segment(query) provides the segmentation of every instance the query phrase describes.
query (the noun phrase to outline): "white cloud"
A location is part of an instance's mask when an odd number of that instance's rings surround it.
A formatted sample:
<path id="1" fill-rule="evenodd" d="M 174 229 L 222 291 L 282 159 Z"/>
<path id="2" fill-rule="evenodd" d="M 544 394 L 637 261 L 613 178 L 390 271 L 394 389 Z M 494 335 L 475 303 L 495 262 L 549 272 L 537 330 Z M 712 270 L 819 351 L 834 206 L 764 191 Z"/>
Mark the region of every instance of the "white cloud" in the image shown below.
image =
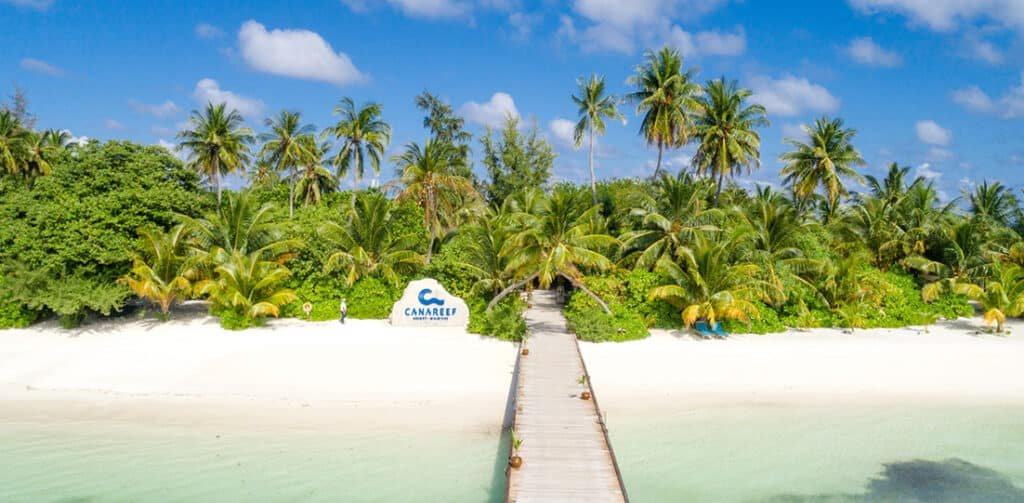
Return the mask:
<path id="1" fill-rule="evenodd" d="M 870 37 L 854 38 L 845 49 L 847 54 L 855 61 L 864 65 L 882 67 L 895 67 L 902 64 L 902 58 L 896 53 L 885 49 L 872 40 Z"/>
<path id="2" fill-rule="evenodd" d="M 525 40 L 529 38 L 533 30 L 543 19 L 541 15 L 537 14 L 531 14 L 519 11 L 511 13 L 508 17 L 508 21 L 509 25 L 512 29 L 514 37 L 519 40 Z"/>
<path id="3" fill-rule="evenodd" d="M 931 164 L 926 162 L 917 166 L 915 170 L 915 176 L 919 176 L 931 181 L 935 181 L 942 177 L 942 173 L 936 170 L 932 169 Z"/>
<path id="4" fill-rule="evenodd" d="M 575 141 L 574 137 L 575 131 L 575 122 L 562 118 L 556 118 L 549 123 L 549 129 L 556 141 L 560 144 L 566 147 L 575 148 Z"/>
<path id="5" fill-rule="evenodd" d="M 807 138 L 808 135 L 804 128 L 805 124 L 793 123 L 788 123 L 781 126 L 781 130 L 784 138 L 803 139 Z"/>
<path id="6" fill-rule="evenodd" d="M 853 7 L 865 13 L 872 14 L 883 12 L 894 12 L 908 17 L 912 23 L 924 25 L 936 31 L 947 31 L 956 28 L 961 22 L 979 19 L 985 19 L 1009 26 L 1024 28 L 1024 3 L 1019 0 L 848 0 Z"/>
<path id="7" fill-rule="evenodd" d="M 193 93 L 194 99 L 203 106 L 209 103 L 219 104 L 222 103 L 226 104 L 227 108 L 236 110 L 242 115 L 247 118 L 254 119 L 261 117 L 266 106 L 264 102 L 258 99 L 248 98 L 220 88 L 218 82 L 212 79 L 204 78 L 198 82 Z"/>
<path id="8" fill-rule="evenodd" d="M 195 28 L 195 33 L 199 38 L 206 39 L 211 39 L 218 38 L 224 35 L 224 33 L 222 29 L 216 26 L 206 23 L 198 23 Z"/>
<path id="9" fill-rule="evenodd" d="M 433 19 L 458 18 L 469 18 L 476 10 L 485 9 L 510 10 L 516 2 L 509 0 L 385 0 L 388 4 L 410 17 Z M 342 0 L 352 11 L 361 13 L 368 11 L 373 2 L 365 0 Z M 385 2 L 376 2 L 380 5 Z"/>
<path id="10" fill-rule="evenodd" d="M 915 123 L 915 129 L 918 139 L 926 144 L 940 146 L 948 146 L 952 141 L 953 137 L 951 131 L 941 126 L 937 123 L 931 120 L 925 120 Z"/>
<path id="11" fill-rule="evenodd" d="M 980 113 L 990 113 L 1005 119 L 1015 119 L 1024 117 L 1024 73 L 1022 73 L 1020 86 L 1011 88 L 1002 96 L 998 98 L 993 98 L 977 86 L 970 86 L 954 91 L 952 97 L 954 102 L 973 112 Z"/>
<path id="12" fill-rule="evenodd" d="M 520 117 L 520 115 L 511 96 L 504 92 L 497 92 L 492 95 L 489 101 L 484 103 L 468 102 L 463 105 L 460 109 L 460 113 L 465 116 L 468 121 L 494 128 L 500 127 L 503 123 L 507 116 Z"/>
<path id="13" fill-rule="evenodd" d="M 150 104 L 139 102 L 131 98 L 128 102 L 132 109 L 138 113 L 152 116 L 160 118 L 171 116 L 177 114 L 181 109 L 172 101 L 168 100 L 159 104 Z"/>
<path id="14" fill-rule="evenodd" d="M 40 10 L 45 10 L 53 6 L 54 0 L 0 0 L 0 3 L 4 3 L 18 7 Z"/>
<path id="15" fill-rule="evenodd" d="M 251 68 L 267 73 L 295 78 L 324 81 L 339 85 L 351 84 L 364 81 L 368 78 L 359 71 L 345 53 L 337 52 L 318 34 L 309 30 L 276 29 L 269 31 L 261 24 L 250 19 L 241 25 L 238 35 L 239 46 L 242 57 Z"/>
<path id="16" fill-rule="evenodd" d="M 1003 53 L 991 43 L 982 39 L 970 38 L 965 41 L 964 53 L 967 57 L 978 60 L 991 65 L 1000 65 L 1005 59 Z"/>
<path id="17" fill-rule="evenodd" d="M 32 58 L 23 58 L 20 62 L 20 67 L 25 70 L 43 74 L 56 77 L 62 77 L 66 75 L 66 72 L 60 68 L 44 61 Z"/>
<path id="18" fill-rule="evenodd" d="M 683 56 L 695 57 L 700 55 L 719 56 L 735 56 L 743 54 L 746 49 L 746 41 L 745 30 L 741 27 L 737 27 L 735 32 L 713 31 L 703 31 L 693 34 L 682 29 L 678 26 L 671 26 L 669 34 L 668 45 L 676 47 Z"/>
<path id="19" fill-rule="evenodd" d="M 811 82 L 805 78 L 798 78 L 790 75 L 786 75 L 779 79 L 774 79 L 764 76 L 759 76 L 752 79 L 752 88 L 754 93 L 751 100 L 764 106 L 770 114 L 785 116 L 796 116 L 806 112 L 829 113 L 838 110 L 840 102 L 825 88 Z"/>
<path id="20" fill-rule="evenodd" d="M 695 19 L 725 4 L 728 0 L 572 0 L 572 11 L 578 15 L 584 26 L 577 30 L 574 22 L 568 26 L 564 19 L 559 34 L 577 43 L 586 51 L 606 50 L 631 54 L 640 46 L 659 46 L 667 42 L 688 49 L 704 49 L 703 54 L 734 55 L 743 51 L 746 45 L 744 34 L 707 31 L 695 34 L 688 33 L 669 21 L 681 18 Z"/>
<path id="21" fill-rule="evenodd" d="M 124 129 L 124 125 L 120 122 L 114 119 L 109 118 L 104 120 L 104 128 L 113 131 L 119 131 Z"/>

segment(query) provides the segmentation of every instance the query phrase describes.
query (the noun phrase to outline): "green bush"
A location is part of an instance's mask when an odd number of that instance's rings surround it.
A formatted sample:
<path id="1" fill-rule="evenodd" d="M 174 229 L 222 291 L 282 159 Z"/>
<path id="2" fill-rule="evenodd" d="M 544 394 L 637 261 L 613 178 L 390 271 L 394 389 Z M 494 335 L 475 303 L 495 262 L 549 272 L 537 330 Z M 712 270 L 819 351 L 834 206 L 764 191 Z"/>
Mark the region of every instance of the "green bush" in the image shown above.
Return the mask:
<path id="1" fill-rule="evenodd" d="M 264 320 L 250 317 L 233 309 L 218 309 L 211 307 L 210 314 L 219 318 L 219 322 L 221 327 L 227 330 L 232 330 L 237 331 L 256 326 L 261 326 Z"/>
<path id="2" fill-rule="evenodd" d="M 34 311 L 29 310 L 20 304 L 12 302 L 0 302 L 0 329 L 17 328 L 24 328 L 35 322 L 38 317 L 38 313 Z"/>
<path id="3" fill-rule="evenodd" d="M 749 322 L 745 322 L 731 319 L 722 321 L 723 329 L 731 333 L 763 334 L 784 332 L 786 328 L 776 310 L 756 300 L 754 303 L 758 310 L 759 318 L 751 318 Z"/>
<path id="4" fill-rule="evenodd" d="M 509 296 L 501 300 L 490 312 L 486 311 L 487 300 L 477 298 L 468 299 L 467 303 L 470 310 L 470 322 L 468 328 L 469 333 L 492 336 L 499 339 L 518 342 L 522 340 L 527 331 L 527 326 L 522 315 L 525 308 L 525 302 L 514 296 Z"/>

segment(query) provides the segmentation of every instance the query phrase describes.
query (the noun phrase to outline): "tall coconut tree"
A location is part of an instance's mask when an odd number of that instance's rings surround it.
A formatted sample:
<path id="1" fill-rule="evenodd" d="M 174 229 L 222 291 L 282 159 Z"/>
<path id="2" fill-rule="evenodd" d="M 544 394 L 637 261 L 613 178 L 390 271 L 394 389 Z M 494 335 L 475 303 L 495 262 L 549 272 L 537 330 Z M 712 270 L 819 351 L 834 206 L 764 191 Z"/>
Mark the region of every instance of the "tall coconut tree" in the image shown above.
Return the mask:
<path id="1" fill-rule="evenodd" d="M 424 223 L 430 237 L 425 263 L 429 265 L 435 242 L 443 226 L 443 222 L 447 221 L 459 211 L 466 195 L 479 198 L 470 180 L 457 174 L 461 169 L 461 157 L 456 146 L 450 143 L 431 138 L 422 147 L 414 142 L 407 145 L 405 152 L 392 158 L 396 164 L 400 175 L 398 182 L 403 186 L 397 197 L 400 200 L 414 200 L 424 211 Z"/>
<path id="2" fill-rule="evenodd" d="M 73 137 L 69 131 L 65 129 L 60 130 L 56 129 L 47 129 L 43 134 L 43 142 L 47 145 L 57 149 L 64 149 L 70 147 L 72 144 Z"/>
<path id="3" fill-rule="evenodd" d="M 813 126 L 802 126 L 808 137 L 804 140 L 789 138 L 784 141 L 795 149 L 784 154 L 779 158 L 786 163 L 781 172 L 785 183 L 789 184 L 799 201 L 807 201 L 820 185 L 826 198 L 833 204 L 848 193 L 843 181 L 844 177 L 859 181 L 863 180 L 854 168 L 866 164 L 852 142 L 858 131 L 852 128 L 845 128 L 843 119 L 823 117 L 816 120 Z"/>
<path id="4" fill-rule="evenodd" d="M 221 180 L 223 175 L 242 170 L 249 159 L 250 145 L 254 139 L 252 130 L 243 126 L 244 119 L 237 110 L 228 110 L 225 103 L 215 104 L 210 102 L 203 111 L 193 110 L 189 122 L 189 126 L 178 134 L 179 144 L 177 149 L 187 151 L 189 165 L 207 176 L 216 188 L 219 207 L 221 201 Z"/>
<path id="5" fill-rule="evenodd" d="M 296 193 L 302 196 L 305 205 L 315 205 L 320 203 L 325 194 L 335 191 L 338 185 L 335 177 L 324 165 L 331 146 L 330 142 L 318 140 L 316 136 L 310 134 L 299 137 L 299 142 L 305 155 L 300 163 L 302 170 L 296 185 Z"/>
<path id="6" fill-rule="evenodd" d="M 363 178 L 368 160 L 375 176 L 380 174 L 380 165 L 391 138 L 391 127 L 381 119 L 382 105 L 375 103 L 369 103 L 360 108 L 356 106 L 351 98 L 346 97 L 341 100 L 334 110 L 335 115 L 341 116 L 338 123 L 326 131 L 341 141 L 340 149 L 332 161 L 336 168 L 338 179 L 351 175 L 353 192 L 351 201 L 354 206 L 359 181 Z"/>
<path id="7" fill-rule="evenodd" d="M 905 196 L 908 188 L 907 178 L 911 168 L 907 166 L 900 167 L 896 161 L 890 164 L 886 177 L 880 179 L 872 175 L 865 176 L 866 184 L 875 197 L 885 202 L 888 207 L 894 207 L 900 203 Z"/>
<path id="8" fill-rule="evenodd" d="M 379 192 L 370 192 L 358 198 L 356 204 L 348 209 L 340 222 L 327 222 L 318 229 L 319 234 L 335 247 L 324 266 L 327 272 L 338 270 L 345 272 L 346 283 L 350 286 L 363 276 L 378 275 L 391 285 L 398 286 L 400 275 L 412 271 L 423 264 L 425 258 L 415 250 L 418 236 L 397 234 L 389 199 Z"/>
<path id="9" fill-rule="evenodd" d="M 148 299 L 158 305 L 163 315 L 167 317 L 171 305 L 189 297 L 192 293 L 194 275 L 190 269 L 186 250 L 187 232 L 186 226 L 180 224 L 165 232 L 151 232 L 144 230 L 139 232 L 144 242 L 143 252 L 134 256 L 131 272 L 119 280 L 130 288 L 135 295 Z"/>
<path id="10" fill-rule="evenodd" d="M 597 204 L 597 193 L 594 160 L 595 134 L 604 135 L 606 128 L 605 119 L 625 121 L 625 117 L 619 112 L 616 96 L 606 94 L 605 77 L 594 74 L 588 79 L 580 78 L 577 82 L 579 89 L 579 96 L 573 95 L 572 99 L 578 108 L 579 119 L 574 129 L 574 141 L 577 148 L 581 146 L 585 136 L 589 136 L 589 148 L 588 161 L 590 173 L 591 189 L 593 204 Z"/>
<path id="11" fill-rule="evenodd" d="M 758 104 L 752 104 L 747 101 L 752 94 L 750 90 L 738 87 L 736 81 L 726 82 L 723 78 L 709 82 L 705 88 L 705 93 L 699 100 L 699 111 L 696 123 L 696 138 L 699 144 L 692 163 L 697 173 L 717 179 L 716 200 L 721 193 L 724 180 L 745 168 L 748 173 L 760 165 L 760 137 L 755 128 L 769 126 L 765 108 Z"/>
<path id="12" fill-rule="evenodd" d="M 24 127 L 17 116 L 7 109 L 0 110 L 0 167 L 9 174 L 16 175 L 21 173 L 26 156 L 26 141 L 31 132 Z"/>
<path id="13" fill-rule="evenodd" d="M 503 254 L 507 259 L 509 275 L 521 280 L 506 288 L 490 301 L 489 309 L 515 289 L 536 280 L 541 288 L 548 288 L 558 277 L 562 277 L 594 299 L 606 313 L 611 313 L 606 303 L 583 285 L 584 271 L 588 269 L 599 271 L 607 270 L 613 267 L 613 262 L 602 252 L 618 244 L 615 238 L 604 233 L 598 206 L 590 205 L 569 190 L 557 190 L 542 203 L 539 213 L 519 215 L 518 231 L 506 244 Z"/>
<path id="14" fill-rule="evenodd" d="M 1010 225 L 1011 221 L 1019 210 L 1018 201 L 1009 188 L 997 181 L 991 182 L 986 180 L 976 186 L 974 190 L 967 194 L 970 204 L 970 210 L 973 215 L 987 222 L 1005 226 Z"/>
<path id="15" fill-rule="evenodd" d="M 315 130 L 314 126 L 310 124 L 302 124 L 301 113 L 282 110 L 276 117 L 266 118 L 265 124 L 269 131 L 260 136 L 262 143 L 261 155 L 278 173 L 287 173 L 289 184 L 289 218 L 294 216 L 295 187 L 297 180 L 297 169 L 302 166 L 312 153 L 306 149 L 311 143 L 299 141 L 304 137 L 312 135 Z"/>
<path id="16" fill-rule="evenodd" d="M 657 54 L 649 50 L 645 55 L 646 63 L 636 66 L 634 74 L 627 81 L 635 90 L 626 96 L 627 100 L 636 104 L 637 115 L 642 115 L 640 134 L 648 144 L 658 147 L 658 159 L 652 179 L 657 179 L 661 169 L 664 150 L 668 148 L 677 148 L 687 143 L 693 127 L 695 113 L 699 108 L 697 97 L 701 91 L 701 86 L 694 81 L 697 71 L 694 67 L 684 71 L 682 58 L 677 51 L 664 47 Z"/>
<path id="17" fill-rule="evenodd" d="M 24 157 L 21 174 L 28 184 L 31 184 L 34 179 L 41 176 L 46 176 L 52 173 L 51 161 L 56 154 L 57 148 L 48 144 L 43 134 L 32 131 L 24 136 Z"/>

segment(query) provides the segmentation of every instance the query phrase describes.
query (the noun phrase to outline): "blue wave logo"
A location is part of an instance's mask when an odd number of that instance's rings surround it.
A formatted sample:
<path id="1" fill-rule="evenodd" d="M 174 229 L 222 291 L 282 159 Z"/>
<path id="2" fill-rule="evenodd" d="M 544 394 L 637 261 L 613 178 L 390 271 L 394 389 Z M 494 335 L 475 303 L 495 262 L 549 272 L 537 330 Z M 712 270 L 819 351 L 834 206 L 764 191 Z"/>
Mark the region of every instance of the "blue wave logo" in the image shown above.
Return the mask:
<path id="1" fill-rule="evenodd" d="M 432 293 L 431 289 L 422 289 L 418 295 L 418 299 L 421 305 L 427 306 L 432 305 L 443 306 L 446 302 L 442 299 L 427 297 Z"/>

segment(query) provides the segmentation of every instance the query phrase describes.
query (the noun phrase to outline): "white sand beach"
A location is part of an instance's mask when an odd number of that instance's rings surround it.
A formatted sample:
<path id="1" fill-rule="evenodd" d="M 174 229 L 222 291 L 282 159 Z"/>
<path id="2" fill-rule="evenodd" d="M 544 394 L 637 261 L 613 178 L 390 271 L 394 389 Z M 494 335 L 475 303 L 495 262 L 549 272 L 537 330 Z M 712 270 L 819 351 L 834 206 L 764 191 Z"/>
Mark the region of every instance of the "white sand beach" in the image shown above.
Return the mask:
<path id="1" fill-rule="evenodd" d="M 273 319 L 267 326 L 236 333 L 221 329 L 213 317 L 189 316 L 164 323 L 155 320 L 107 321 L 72 330 L 62 330 L 49 321 L 25 330 L 0 330 L 0 419 L 29 415 L 53 418 L 140 419 L 197 423 L 238 422 L 241 414 L 249 424 L 272 425 L 279 421 L 294 427 L 351 424 L 370 429 L 496 431 L 501 427 L 517 351 L 516 345 L 456 330 L 400 328 L 379 320 L 349 320 L 347 324 Z"/>
<path id="2" fill-rule="evenodd" d="M 850 335 L 830 328 L 765 335 L 732 335 L 726 340 L 700 340 L 685 332 L 657 330 L 646 340 L 616 344 L 582 344 L 581 348 L 604 412 L 612 416 L 625 409 L 676 409 L 704 403 L 751 403 L 908 402 L 1024 404 L 1024 336 L 1016 335 L 999 336 L 977 332 L 982 326 L 980 319 L 960 319 L 920 328 L 857 330 Z M 1015 321 L 1007 325 L 1011 333 L 1024 334 L 1024 323 Z"/>

